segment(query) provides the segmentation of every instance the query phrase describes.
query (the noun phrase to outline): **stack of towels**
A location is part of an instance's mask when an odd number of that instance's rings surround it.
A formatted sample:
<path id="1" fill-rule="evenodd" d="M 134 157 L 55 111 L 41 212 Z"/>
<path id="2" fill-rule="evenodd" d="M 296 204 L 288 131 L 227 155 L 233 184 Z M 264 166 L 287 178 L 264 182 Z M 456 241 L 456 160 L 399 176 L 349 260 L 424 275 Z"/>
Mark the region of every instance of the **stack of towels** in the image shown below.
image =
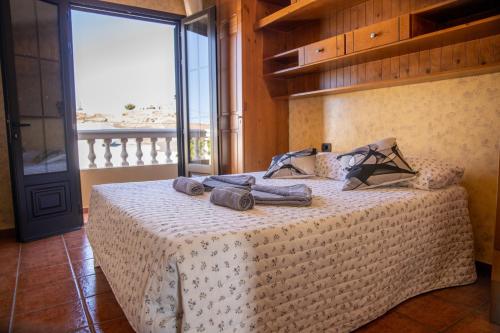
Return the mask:
<path id="1" fill-rule="evenodd" d="M 185 177 L 179 177 L 173 181 L 174 190 L 190 195 L 200 195 L 207 191 L 211 191 L 210 201 L 214 204 L 241 211 L 252 209 L 255 204 L 270 205 L 305 206 L 311 205 L 312 201 L 312 192 L 310 188 L 303 184 L 299 184 L 290 186 L 276 186 L 256 185 L 255 177 L 248 175 L 225 175 L 221 176 L 212 176 L 208 177 L 201 183 L 193 179 Z"/>

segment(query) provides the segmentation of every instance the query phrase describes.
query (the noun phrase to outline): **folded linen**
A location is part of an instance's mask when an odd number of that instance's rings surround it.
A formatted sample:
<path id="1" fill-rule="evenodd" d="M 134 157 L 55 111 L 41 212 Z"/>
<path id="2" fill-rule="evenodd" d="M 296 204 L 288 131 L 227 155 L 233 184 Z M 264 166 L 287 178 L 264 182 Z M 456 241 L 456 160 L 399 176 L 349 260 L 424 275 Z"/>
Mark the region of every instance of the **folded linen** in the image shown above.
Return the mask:
<path id="1" fill-rule="evenodd" d="M 175 179 L 173 183 L 173 187 L 176 191 L 184 193 L 193 196 L 198 195 L 202 195 L 204 192 L 204 188 L 203 184 L 191 178 L 185 177 L 179 177 Z"/>
<path id="2" fill-rule="evenodd" d="M 250 190 L 250 187 L 255 184 L 255 177 L 248 175 L 223 175 L 219 176 L 210 176 L 206 178 L 203 182 L 206 191 L 210 191 L 215 188 L 222 187 L 231 187 L 245 189 Z"/>
<path id="3" fill-rule="evenodd" d="M 298 185 L 284 186 L 275 186 L 257 185 L 253 185 L 251 192 L 254 198 L 256 204 L 280 205 L 295 206 L 310 206 L 312 202 L 312 190 L 307 186 L 303 184 L 296 184 Z"/>
<path id="4" fill-rule="evenodd" d="M 220 206 L 224 206 L 236 210 L 243 211 L 248 210 L 253 208 L 255 202 L 253 197 L 249 190 L 242 189 L 233 187 L 215 187 L 211 193 L 210 197 L 210 201 L 215 204 Z"/>

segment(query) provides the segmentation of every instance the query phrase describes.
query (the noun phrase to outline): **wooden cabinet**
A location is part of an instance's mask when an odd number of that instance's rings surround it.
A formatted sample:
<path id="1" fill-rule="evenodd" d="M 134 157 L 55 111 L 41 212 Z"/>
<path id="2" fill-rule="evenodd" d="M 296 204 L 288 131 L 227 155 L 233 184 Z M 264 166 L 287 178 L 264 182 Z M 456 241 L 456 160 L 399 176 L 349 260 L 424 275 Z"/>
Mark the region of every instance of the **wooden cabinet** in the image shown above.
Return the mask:
<path id="1" fill-rule="evenodd" d="M 263 14 L 254 25 L 255 30 L 275 42 L 264 48 L 264 75 L 271 82 L 279 80 L 282 86 L 289 87 L 284 91 L 270 92 L 276 98 L 298 98 L 414 83 L 495 72 L 500 68 L 500 53 L 496 51 L 500 34 L 500 2 L 489 0 L 400 0 L 377 2 L 362 0 L 302 0 L 290 6 L 264 6 Z M 283 54 L 304 48 L 304 62 L 300 61 L 299 52 L 294 51 L 294 56 L 276 61 L 273 54 Z M 337 52 L 332 49 L 335 38 L 337 43 Z M 257 0 L 264 4 L 270 0 Z"/>
<path id="2" fill-rule="evenodd" d="M 288 102 L 273 99 L 269 92 L 282 89 L 284 85 L 279 82 L 266 82 L 263 77 L 264 67 L 269 64 L 262 61 L 264 40 L 263 35 L 255 32 L 253 28 L 256 21 L 259 4 L 258 0 L 217 0 L 219 71 L 219 130 L 220 172 L 224 174 L 266 170 L 273 155 L 288 151 Z M 271 57 L 268 62 L 276 68 L 298 64 L 300 54 L 299 50 L 293 50 Z M 266 2 L 266 6 L 280 6 L 286 0 L 275 0 Z M 280 45 L 281 41 L 270 41 L 276 45 Z"/>
<path id="3" fill-rule="evenodd" d="M 362 28 L 353 31 L 353 48 L 354 52 L 363 50 L 392 43 L 399 41 L 399 19 L 398 17 L 388 20 Z"/>
<path id="4" fill-rule="evenodd" d="M 316 62 L 322 60 L 335 57 L 338 55 L 337 50 L 337 36 L 334 36 L 325 40 L 305 46 L 304 55 L 305 53 L 305 58 L 304 63 L 307 64 Z M 343 36 L 340 37 L 343 39 Z"/>

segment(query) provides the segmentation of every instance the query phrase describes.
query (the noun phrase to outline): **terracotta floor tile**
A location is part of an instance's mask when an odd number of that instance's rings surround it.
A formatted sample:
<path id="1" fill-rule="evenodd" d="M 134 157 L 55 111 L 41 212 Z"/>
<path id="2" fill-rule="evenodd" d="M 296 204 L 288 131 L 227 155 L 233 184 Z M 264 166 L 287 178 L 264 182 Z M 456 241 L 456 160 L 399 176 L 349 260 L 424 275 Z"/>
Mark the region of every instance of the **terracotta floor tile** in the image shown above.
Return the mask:
<path id="1" fill-rule="evenodd" d="M 10 291 L 14 290 L 15 286 L 16 279 L 16 275 L 13 271 L 12 273 L 0 274 L 0 294 Z"/>
<path id="2" fill-rule="evenodd" d="M 13 325 L 13 332 L 29 333 L 34 332 L 38 333 L 42 332 L 46 333 L 55 332 L 70 332 L 87 326 L 87 322 L 83 308 L 79 300 L 78 302 L 69 303 L 38 311 L 22 314 L 16 314 Z"/>
<path id="3" fill-rule="evenodd" d="M 2 318 L 10 316 L 11 312 L 11 306 L 13 301 L 14 289 L 3 293 L 0 293 L 0 318 Z"/>
<path id="4" fill-rule="evenodd" d="M 84 246 L 84 247 L 68 249 L 69 254 L 72 262 L 76 261 L 80 261 L 93 258 L 93 252 L 91 247 L 89 246 Z"/>
<path id="5" fill-rule="evenodd" d="M 455 304 L 449 303 L 441 299 L 430 294 L 427 294 L 410 299 L 399 306 L 394 310 L 399 313 L 403 314 L 427 326 L 429 326 L 437 330 L 442 330 L 454 324 L 459 320 L 470 313 L 471 310 Z"/>
<path id="6" fill-rule="evenodd" d="M 98 272 L 93 275 L 84 276 L 77 278 L 78 282 L 83 293 L 84 297 L 88 297 L 109 292 L 112 290 L 104 275 L 102 272 Z"/>
<path id="7" fill-rule="evenodd" d="M 0 332 L 8 332 L 9 326 L 9 317 L 3 317 L 5 318 L 0 318 Z"/>
<path id="8" fill-rule="evenodd" d="M 41 310 L 65 303 L 75 302 L 79 299 L 76 287 L 72 279 L 68 279 L 66 280 L 60 280 L 25 288 L 17 293 L 16 297 L 15 312 L 17 314 Z"/>
<path id="9" fill-rule="evenodd" d="M 84 234 L 80 236 L 78 236 L 67 238 L 65 236 L 65 239 L 66 245 L 68 249 L 79 248 L 83 247 L 90 246 L 90 244 L 86 235 Z"/>
<path id="10" fill-rule="evenodd" d="M 0 274 L 15 274 L 17 273 L 19 256 L 18 255 L 14 255 L 12 256 L 8 256 L 0 259 L 1 261 L 0 270 Z"/>
<path id="11" fill-rule="evenodd" d="M 438 332 L 421 324 L 405 316 L 394 311 L 392 311 L 374 321 L 366 325 L 355 331 L 357 333 L 399 333 L 403 332 L 408 333 L 433 333 Z"/>
<path id="12" fill-rule="evenodd" d="M 20 270 L 23 271 L 29 270 L 41 267 L 51 266 L 68 263 L 68 259 L 66 254 L 64 250 L 58 251 L 53 251 L 34 253 L 26 254 L 21 251 L 21 259 Z"/>
<path id="13" fill-rule="evenodd" d="M 51 266 L 37 267 L 32 269 L 26 270 L 20 273 L 18 283 L 18 290 L 20 291 L 34 286 L 38 284 L 45 284 L 54 281 L 63 280 L 72 278 L 71 269 L 68 263 Z"/>
<path id="14" fill-rule="evenodd" d="M 134 333 L 134 331 L 125 317 L 113 320 L 104 322 L 105 323 L 100 323 L 95 325 L 95 329 L 96 333 Z"/>
<path id="15" fill-rule="evenodd" d="M 485 316 L 479 313 L 475 313 L 465 318 L 460 321 L 455 325 L 445 331 L 447 333 L 500 333 L 500 325 L 496 325 L 490 322 L 488 316 Z"/>
<path id="16" fill-rule="evenodd" d="M 85 299 L 91 316 L 94 323 L 99 323 L 114 319 L 116 319 L 124 316 L 123 311 L 122 311 L 113 294 L 111 292 L 94 296 Z"/>
<path id="17" fill-rule="evenodd" d="M 42 251 L 48 249 L 55 249 L 64 248 L 64 245 L 62 236 L 54 236 L 52 237 L 51 237 L 35 241 L 24 243 L 22 243 L 22 245 L 23 249 L 28 250 L 37 250 Z"/>
<path id="18" fill-rule="evenodd" d="M 490 296 L 490 292 L 488 287 L 485 287 L 479 283 L 474 284 L 460 287 L 449 288 L 438 290 L 431 294 L 438 297 L 448 302 L 464 305 L 469 307 L 476 308 L 484 304 L 489 302 Z"/>
<path id="19" fill-rule="evenodd" d="M 81 228 L 81 229 L 66 233 L 63 236 L 65 240 L 69 238 L 78 237 L 86 236 L 85 228 Z"/>
<path id="20" fill-rule="evenodd" d="M 94 259 L 88 259 L 86 260 L 80 261 L 76 261 L 72 263 L 74 272 L 76 277 L 84 276 L 89 275 L 95 274 L 98 272 L 102 272 L 100 268 L 98 267 L 94 267 Z"/>

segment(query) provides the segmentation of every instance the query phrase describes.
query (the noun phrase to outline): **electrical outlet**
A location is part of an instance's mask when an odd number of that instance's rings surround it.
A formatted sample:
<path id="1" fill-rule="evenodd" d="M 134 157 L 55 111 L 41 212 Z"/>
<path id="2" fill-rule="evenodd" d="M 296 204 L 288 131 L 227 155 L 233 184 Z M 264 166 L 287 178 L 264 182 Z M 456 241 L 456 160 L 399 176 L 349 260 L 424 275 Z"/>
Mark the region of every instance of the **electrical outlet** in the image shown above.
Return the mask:
<path id="1" fill-rule="evenodd" d="M 332 147 L 331 143 L 322 143 L 321 147 L 321 151 L 324 152 L 330 152 L 332 151 Z"/>

